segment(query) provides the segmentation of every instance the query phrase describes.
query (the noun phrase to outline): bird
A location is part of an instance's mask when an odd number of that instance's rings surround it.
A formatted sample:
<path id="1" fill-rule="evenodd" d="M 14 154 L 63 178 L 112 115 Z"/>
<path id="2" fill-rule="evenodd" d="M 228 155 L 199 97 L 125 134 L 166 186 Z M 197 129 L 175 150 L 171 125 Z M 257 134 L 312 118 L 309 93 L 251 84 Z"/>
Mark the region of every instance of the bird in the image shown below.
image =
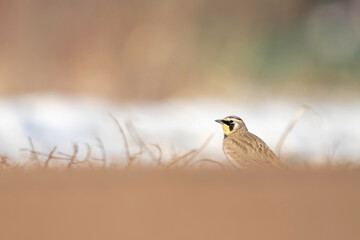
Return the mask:
<path id="1" fill-rule="evenodd" d="M 248 131 L 247 127 L 242 119 L 236 116 L 229 116 L 222 119 L 215 120 L 216 122 L 221 124 L 223 128 L 224 136 L 222 147 L 225 155 L 228 160 L 234 165 L 238 167 L 245 168 L 249 168 L 278 167 L 283 168 L 287 166 L 283 163 L 262 139 Z"/>

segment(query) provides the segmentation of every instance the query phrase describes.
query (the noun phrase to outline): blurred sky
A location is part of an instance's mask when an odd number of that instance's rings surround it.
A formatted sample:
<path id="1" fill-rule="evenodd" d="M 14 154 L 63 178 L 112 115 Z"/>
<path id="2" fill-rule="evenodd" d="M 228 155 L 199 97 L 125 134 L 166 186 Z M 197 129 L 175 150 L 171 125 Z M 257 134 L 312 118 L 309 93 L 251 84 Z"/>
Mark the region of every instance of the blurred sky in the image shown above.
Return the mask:
<path id="1" fill-rule="evenodd" d="M 199 96 L 242 97 L 273 95 L 317 97 L 322 96 L 357 96 L 360 88 L 360 1 L 310 0 L 256 0 L 252 1 L 238 0 L 219 1 L 215 0 L 155 0 L 151 1 L 101 0 L 56 1 L 44 0 L 21 1 L 0 0 L 0 92 L 3 96 L 33 92 L 55 92 L 101 96 L 116 99 L 160 99 L 168 97 Z"/>

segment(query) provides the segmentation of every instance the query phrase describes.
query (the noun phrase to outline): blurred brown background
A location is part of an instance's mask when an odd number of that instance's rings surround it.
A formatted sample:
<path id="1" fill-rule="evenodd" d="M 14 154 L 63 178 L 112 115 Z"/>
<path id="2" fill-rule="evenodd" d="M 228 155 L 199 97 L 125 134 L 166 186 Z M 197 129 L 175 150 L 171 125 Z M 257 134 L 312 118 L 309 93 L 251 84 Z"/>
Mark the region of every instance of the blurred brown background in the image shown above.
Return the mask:
<path id="1" fill-rule="evenodd" d="M 0 172 L 0 209 L 1 239 L 90 239 L 175 239 L 230 239 L 254 239 L 295 240 L 314 239 L 318 240 L 359 239 L 360 235 L 359 223 L 360 217 L 360 209 L 358 203 L 360 199 L 359 171 L 293 171 L 283 172 L 261 171 L 225 172 L 198 171 L 194 172 L 164 171 L 147 172 L 141 171 L 102 171 L 40 171 L 24 173 L 14 172 Z"/>
<path id="2" fill-rule="evenodd" d="M 220 1 L 212 0 L 161 0 L 147 1 L 101 0 L 57 1 L 44 0 L 22 1 L 0 0 L 0 94 L 9 94 L 46 91 L 104 96 L 122 99 L 152 99 L 174 96 L 205 95 L 236 96 L 260 90 L 287 95 L 299 94 L 309 96 L 320 93 L 328 94 L 329 89 L 348 95 L 357 94 L 360 85 L 358 79 L 360 75 L 360 5 L 358 1 L 260 0 L 251 1 L 239 0 Z"/>

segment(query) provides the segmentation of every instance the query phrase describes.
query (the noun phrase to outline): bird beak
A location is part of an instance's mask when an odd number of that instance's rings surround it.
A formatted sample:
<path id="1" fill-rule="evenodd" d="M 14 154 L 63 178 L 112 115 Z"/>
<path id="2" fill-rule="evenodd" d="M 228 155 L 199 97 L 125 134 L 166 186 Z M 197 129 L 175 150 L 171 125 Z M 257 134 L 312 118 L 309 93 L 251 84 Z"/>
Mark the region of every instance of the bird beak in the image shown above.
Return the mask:
<path id="1" fill-rule="evenodd" d="M 214 121 L 221 124 L 223 124 L 223 120 L 222 119 L 218 119 Z"/>

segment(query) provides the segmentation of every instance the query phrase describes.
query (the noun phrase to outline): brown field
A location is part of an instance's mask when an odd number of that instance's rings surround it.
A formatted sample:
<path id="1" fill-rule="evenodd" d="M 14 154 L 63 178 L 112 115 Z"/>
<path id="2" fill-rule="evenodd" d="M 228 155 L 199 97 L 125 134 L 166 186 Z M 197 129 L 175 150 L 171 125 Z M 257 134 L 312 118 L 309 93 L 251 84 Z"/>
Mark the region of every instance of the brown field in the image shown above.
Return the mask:
<path id="1" fill-rule="evenodd" d="M 277 171 L 226 171 L 204 170 L 189 171 L 167 170 L 67 170 L 60 171 L 42 170 L 24 171 L 20 170 L 0 171 L 0 239 L 160 239 L 302 239 L 360 239 L 360 170 L 299 170 Z"/>

